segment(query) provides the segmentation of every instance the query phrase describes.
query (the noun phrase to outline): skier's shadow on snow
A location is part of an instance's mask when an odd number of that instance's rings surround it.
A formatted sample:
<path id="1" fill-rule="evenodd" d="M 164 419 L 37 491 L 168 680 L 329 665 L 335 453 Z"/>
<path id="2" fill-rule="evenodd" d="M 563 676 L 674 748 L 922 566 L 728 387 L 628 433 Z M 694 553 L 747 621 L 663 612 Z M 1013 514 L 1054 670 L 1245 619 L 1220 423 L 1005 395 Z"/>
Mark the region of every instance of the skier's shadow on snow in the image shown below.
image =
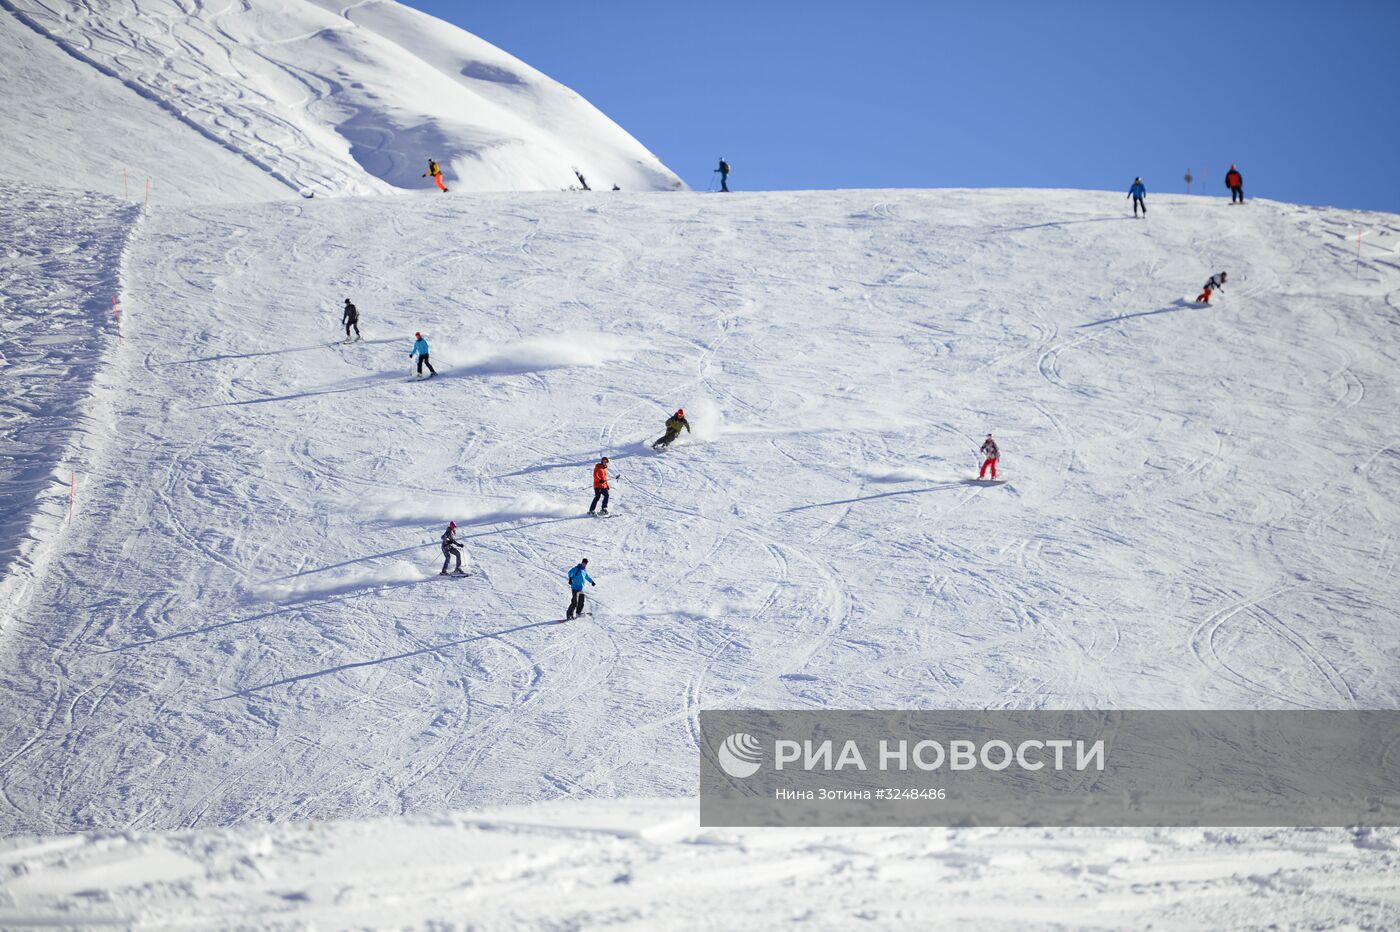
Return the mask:
<path id="1" fill-rule="evenodd" d="M 1088 218 L 1090 219 L 1054 221 L 1037 224 L 992 229 L 987 231 L 988 234 L 995 234 L 1046 228 L 1050 228 L 1076 224 L 1106 222 L 1114 222 L 1135 219 L 1125 216 L 1120 217 Z"/>
<path id="2" fill-rule="evenodd" d="M 605 450 L 601 452 L 587 452 L 567 455 L 568 461 L 537 464 L 492 477 L 498 479 L 522 476 L 555 469 L 591 467 L 597 463 L 600 455 L 606 455 L 611 462 L 640 456 L 654 456 L 661 455 L 650 449 L 649 442 L 637 441 L 612 452 Z M 582 460 L 576 457 L 587 457 Z"/>
<path id="3" fill-rule="evenodd" d="M 1084 328 L 1097 326 L 1150 316 L 1178 312 L 1183 310 L 1202 309 L 1204 305 L 1181 298 L 1169 305 L 1156 309 L 1111 317 L 1079 325 L 1079 328 Z"/>
<path id="4" fill-rule="evenodd" d="M 866 496 L 797 506 L 787 509 L 785 513 L 794 513 L 811 509 L 841 505 L 853 504 L 890 497 L 918 494 L 940 491 L 945 491 L 965 487 L 976 480 L 948 482 L 922 488 L 884 492 Z"/>
<path id="5" fill-rule="evenodd" d="M 339 345 L 340 341 L 333 343 L 319 343 L 306 346 L 286 348 L 266 351 L 245 353 L 229 353 L 191 359 L 176 360 L 162 364 L 168 366 L 216 362 L 228 360 L 246 359 L 302 352 L 324 348 L 333 345 Z M 356 342 L 368 345 L 402 342 L 402 339 L 387 339 L 361 340 Z"/>
<path id="6" fill-rule="evenodd" d="M 428 645 L 418 649 L 369 660 L 351 662 L 250 687 L 219 697 L 217 701 L 248 696 L 260 691 L 350 670 L 373 666 L 413 657 L 434 654 L 469 643 L 500 637 L 534 628 L 555 625 L 554 621 L 539 621 L 471 636 L 435 645 Z"/>
<path id="7" fill-rule="evenodd" d="M 201 410 L 213 408 L 251 405 L 295 400 L 312 397 L 358 391 L 378 386 L 387 380 L 401 378 L 400 373 L 375 373 L 353 379 L 347 382 L 337 383 L 340 387 L 330 387 L 276 396 L 263 397 L 198 406 L 191 410 Z"/>

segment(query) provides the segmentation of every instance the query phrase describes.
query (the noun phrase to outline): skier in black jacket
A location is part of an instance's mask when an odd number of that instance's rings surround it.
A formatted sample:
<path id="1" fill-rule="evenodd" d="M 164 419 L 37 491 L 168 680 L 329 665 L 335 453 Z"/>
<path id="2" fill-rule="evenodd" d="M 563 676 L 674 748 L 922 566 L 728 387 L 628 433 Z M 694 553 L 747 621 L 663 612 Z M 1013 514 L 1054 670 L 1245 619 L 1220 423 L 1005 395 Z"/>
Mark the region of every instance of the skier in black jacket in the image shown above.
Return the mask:
<path id="1" fill-rule="evenodd" d="M 361 339 L 358 323 L 359 316 L 356 306 L 347 298 L 344 303 L 342 323 L 345 327 L 346 335 L 346 342 L 351 342 L 351 330 L 353 327 L 355 335 L 354 339 L 357 340 Z"/>

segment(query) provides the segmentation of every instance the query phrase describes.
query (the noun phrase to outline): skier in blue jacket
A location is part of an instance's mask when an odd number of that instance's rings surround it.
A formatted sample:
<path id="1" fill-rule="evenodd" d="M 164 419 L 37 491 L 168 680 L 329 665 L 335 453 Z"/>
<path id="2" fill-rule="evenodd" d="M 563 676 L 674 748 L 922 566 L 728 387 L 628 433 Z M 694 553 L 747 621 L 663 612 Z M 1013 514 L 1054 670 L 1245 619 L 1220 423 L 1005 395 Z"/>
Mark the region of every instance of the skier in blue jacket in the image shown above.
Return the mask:
<path id="1" fill-rule="evenodd" d="M 571 590 L 571 600 L 566 615 L 566 620 L 571 620 L 575 617 L 584 615 L 585 596 L 583 591 L 585 583 L 597 585 L 587 571 L 588 559 L 584 558 L 580 563 L 568 571 L 568 579 Z"/>
<path id="2" fill-rule="evenodd" d="M 423 378 L 423 369 L 426 364 L 430 373 L 429 378 L 435 375 L 436 371 L 429 361 L 429 344 L 420 332 L 416 332 L 415 337 L 415 342 L 409 356 L 418 356 L 417 369 L 418 378 Z"/>
<path id="3" fill-rule="evenodd" d="M 1138 217 L 1138 208 L 1141 207 L 1142 211 L 1142 215 L 1145 219 L 1146 211 L 1145 200 L 1146 190 L 1141 178 L 1137 176 L 1127 195 L 1133 199 L 1134 216 Z"/>

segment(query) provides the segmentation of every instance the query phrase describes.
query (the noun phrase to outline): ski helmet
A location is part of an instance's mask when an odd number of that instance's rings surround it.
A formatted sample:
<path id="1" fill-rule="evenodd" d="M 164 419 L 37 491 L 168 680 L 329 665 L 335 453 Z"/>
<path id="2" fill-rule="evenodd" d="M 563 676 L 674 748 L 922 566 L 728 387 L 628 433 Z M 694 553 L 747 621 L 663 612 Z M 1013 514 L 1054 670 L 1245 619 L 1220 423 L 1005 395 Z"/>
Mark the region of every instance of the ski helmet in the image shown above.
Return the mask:
<path id="1" fill-rule="evenodd" d="M 422 337 L 422 333 L 420 332 L 416 332 L 415 334 L 415 338 L 417 339 L 421 339 Z"/>
<path id="2" fill-rule="evenodd" d="M 448 524 L 449 529 L 455 529 L 457 526 L 455 520 L 451 521 L 449 521 L 449 526 Z"/>
<path id="3" fill-rule="evenodd" d="M 676 416 L 679 417 L 684 417 L 685 415 L 684 408 L 677 409 Z"/>

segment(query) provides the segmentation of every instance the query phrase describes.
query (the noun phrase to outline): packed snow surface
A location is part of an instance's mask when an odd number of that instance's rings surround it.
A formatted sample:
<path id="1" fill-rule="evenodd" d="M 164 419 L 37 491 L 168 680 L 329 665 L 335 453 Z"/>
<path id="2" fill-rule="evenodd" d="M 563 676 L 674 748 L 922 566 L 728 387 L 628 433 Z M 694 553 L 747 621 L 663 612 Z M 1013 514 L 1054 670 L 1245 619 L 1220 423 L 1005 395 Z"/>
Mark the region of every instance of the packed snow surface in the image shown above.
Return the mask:
<path id="1" fill-rule="evenodd" d="M 236 901 L 255 928 L 280 914 L 335 925 L 333 876 L 392 924 L 403 902 L 361 865 L 365 847 L 442 851 L 511 849 L 488 863 L 442 857 L 441 889 L 482 892 L 483 928 L 636 915 L 639 929 L 682 925 L 711 900 L 722 928 L 767 896 L 822 929 L 818 900 L 848 908 L 829 924 L 885 917 L 867 879 L 916 921 L 939 905 L 992 927 L 1048 902 L 1051 921 L 1084 922 L 1082 895 L 1116 927 L 1166 916 L 1205 926 L 1296 907 L 1298 917 L 1394 925 L 1394 832 L 701 832 L 689 802 L 602 805 L 595 834 L 573 834 L 590 800 L 694 795 L 700 708 L 1395 708 L 1397 701 L 1400 426 L 1396 426 L 1400 218 L 1272 203 L 1157 197 L 1150 221 L 1123 216 L 1121 196 L 1088 192 L 854 191 L 731 196 L 551 193 L 344 199 L 143 210 L 62 203 L 40 192 L 15 263 L 56 268 L 70 286 L 33 298 L 31 272 L 5 278 L 6 326 L 28 334 L 51 306 L 70 307 L 49 383 L 24 382 L 47 399 L 7 419 L 3 441 L 48 445 L 48 481 L 6 492 L 6 522 L 47 553 L 0 616 L 0 833 L 95 835 L 8 842 L 0 916 L 49 920 L 76 911 L 160 924 Z M 593 616 L 564 625 L 565 570 L 589 556 Z M 441 580 L 438 534 L 456 519 L 473 576 Z M 614 518 L 586 518 L 593 462 L 612 457 Z M 987 431 L 1001 443 L 1004 485 L 972 483 Z M 695 425 L 664 456 L 648 447 L 678 405 Z M 415 330 L 430 339 L 437 378 L 416 382 L 408 355 Z M 462 922 L 457 903 L 410 886 L 412 904 Z M 123 339 L 92 302 L 119 282 Z M 340 303 L 358 304 L 364 341 L 341 344 Z M 1231 283 L 1211 308 L 1187 300 L 1221 268 Z M 434 813 L 560 802 L 562 806 L 467 817 Z M 34 429 L 50 404 L 70 406 L 77 420 Z M 84 463 L 71 519 L 64 460 Z"/>
<path id="2" fill-rule="evenodd" d="M 156 203 L 210 203 L 308 195 L 370 194 L 414 187 L 441 196 L 423 175 L 429 157 L 438 160 L 453 191 L 557 190 L 577 185 L 576 170 L 594 187 L 641 191 L 685 187 L 652 153 L 577 94 L 492 45 L 450 24 L 390 0 L 261 0 L 224 4 L 121 0 L 0 0 L 0 79 L 6 87 L 0 155 L 8 176 L 144 199 L 147 178 Z"/>
<path id="3" fill-rule="evenodd" d="M 148 211 L 125 247 L 123 342 L 111 347 L 96 398 L 110 409 L 106 455 L 90 468 L 72 520 L 52 533 L 55 561 L 5 631 L 0 826 L 12 832 L 185 827 L 429 811 L 575 797 L 690 795 L 696 787 L 696 712 L 703 707 L 1387 708 L 1398 703 L 1396 360 L 1400 272 L 1389 259 L 1356 262 L 1344 237 L 1348 222 L 1400 227 L 1395 218 L 1271 204 L 1159 198 L 1150 222 L 1134 221 L 1097 193 L 947 191 L 645 196 L 607 193 L 342 200 Z M 563 626 L 566 569 L 586 555 L 597 581 L 594 616 Z M 475 576 L 439 580 L 439 533 L 457 520 Z M 614 518 L 586 518 L 593 462 L 611 456 Z M 1000 439 L 1004 486 L 972 484 L 986 432 Z M 662 456 L 648 447 L 678 405 L 697 425 Z M 1180 297 L 1222 268 L 1232 280 L 1216 307 L 1196 307 Z M 408 351 L 416 330 L 428 336 L 438 377 L 415 382 Z M 340 345 L 339 307 L 346 296 L 360 307 L 363 342 Z"/>
<path id="4" fill-rule="evenodd" d="M 690 806 L 676 802 L 569 801 L 522 808 L 374 821 L 249 826 L 220 830 L 11 839 L 0 843 L 0 928 L 49 927 L 81 918 L 92 926 L 198 929 L 615 929 L 619 930 L 785 928 L 805 930 L 888 929 L 1167 928 L 1171 929 L 1388 928 L 1400 921 L 1399 855 L 1393 833 L 1336 829 L 1302 831 L 1171 829 L 1126 832 L 1107 829 L 701 829 Z"/>

